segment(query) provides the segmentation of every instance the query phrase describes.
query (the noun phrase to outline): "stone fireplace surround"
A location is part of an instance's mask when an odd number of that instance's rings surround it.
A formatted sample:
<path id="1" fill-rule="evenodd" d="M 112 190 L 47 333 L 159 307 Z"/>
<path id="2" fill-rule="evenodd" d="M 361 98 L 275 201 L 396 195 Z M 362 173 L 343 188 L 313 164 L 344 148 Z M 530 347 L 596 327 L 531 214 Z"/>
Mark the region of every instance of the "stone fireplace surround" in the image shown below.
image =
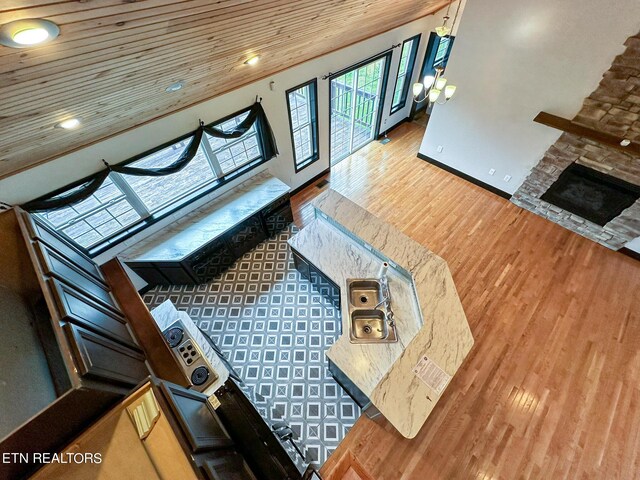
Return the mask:
<path id="1" fill-rule="evenodd" d="M 543 158 L 532 170 L 528 177 L 512 197 L 512 202 L 614 250 L 622 248 L 626 243 L 640 235 L 640 199 L 603 227 L 549 203 L 540 198 L 560 176 L 563 171 L 574 162 L 584 166 L 636 185 L 640 185 L 640 159 L 583 137 L 564 132 L 557 141 L 548 149 Z M 598 87 L 584 102 L 582 108 L 573 121 L 593 129 L 635 141 L 640 141 L 640 34 L 627 38 L 625 51 L 614 59 L 612 66 L 604 75 Z"/>

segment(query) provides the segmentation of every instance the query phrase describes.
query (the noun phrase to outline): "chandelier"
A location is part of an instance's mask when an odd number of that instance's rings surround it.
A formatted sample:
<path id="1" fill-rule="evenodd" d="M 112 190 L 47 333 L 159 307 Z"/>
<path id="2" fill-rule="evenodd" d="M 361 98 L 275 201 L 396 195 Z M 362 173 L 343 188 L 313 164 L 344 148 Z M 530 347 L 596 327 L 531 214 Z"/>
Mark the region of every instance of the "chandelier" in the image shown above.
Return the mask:
<path id="1" fill-rule="evenodd" d="M 431 75 L 425 76 L 422 83 L 413 83 L 413 98 L 416 103 L 420 103 L 426 100 L 431 104 L 437 103 L 442 104 L 448 102 L 453 96 L 457 87 L 454 85 L 447 84 L 447 79 L 443 77 L 444 67 L 440 66 L 435 68 L 436 73 L 435 76 Z M 449 27 L 447 24 L 450 18 L 449 13 L 453 0 L 448 3 L 446 14 L 443 18 L 443 24 L 435 29 L 436 34 L 441 39 L 450 35 L 456 23 L 458 16 L 462 0 L 458 0 L 458 4 L 452 25 Z M 420 95 L 424 92 L 424 96 Z"/>
<path id="2" fill-rule="evenodd" d="M 436 76 L 425 76 L 422 83 L 415 83 L 413 86 L 413 95 L 415 103 L 420 103 L 426 100 L 428 100 L 430 104 L 436 103 L 443 104 L 449 101 L 453 96 L 457 87 L 454 85 L 447 84 L 448 80 L 442 76 L 444 71 L 443 67 L 436 67 Z M 424 94 L 421 98 L 421 96 L 424 90 Z"/>

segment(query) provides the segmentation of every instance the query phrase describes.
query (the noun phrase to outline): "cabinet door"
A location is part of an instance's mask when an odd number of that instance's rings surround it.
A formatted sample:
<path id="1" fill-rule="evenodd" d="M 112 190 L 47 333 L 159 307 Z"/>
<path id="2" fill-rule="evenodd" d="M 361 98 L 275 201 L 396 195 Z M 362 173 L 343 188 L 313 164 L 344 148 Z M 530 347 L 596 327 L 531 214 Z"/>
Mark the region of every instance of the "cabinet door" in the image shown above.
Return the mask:
<path id="1" fill-rule="evenodd" d="M 294 262 L 295 268 L 299 271 L 303 278 L 310 280 L 310 266 L 308 262 L 294 249 L 290 247 L 292 254 Z"/>
<path id="2" fill-rule="evenodd" d="M 262 480 L 298 480 L 301 474 L 274 434 L 251 403 L 232 381 L 228 381 L 223 388 L 216 392 L 221 404 L 217 411 L 237 444 L 237 448 L 242 454 L 253 471 L 259 474 Z"/>
<path id="3" fill-rule="evenodd" d="M 135 386 L 149 374 L 142 354 L 83 328 L 67 323 L 64 327 L 76 364 L 81 375 L 112 383 L 118 383 L 130 386 Z"/>
<path id="4" fill-rule="evenodd" d="M 87 274 L 64 256 L 41 243 L 37 241 L 33 244 L 39 256 L 40 263 L 43 269 L 44 273 L 58 279 L 67 284 L 71 285 L 107 308 L 111 309 L 120 314 L 120 312 L 110 292 L 110 288 L 104 283 L 95 279 L 91 276 Z"/>
<path id="5" fill-rule="evenodd" d="M 260 214 L 255 214 L 244 221 L 230 232 L 227 237 L 230 248 L 235 257 L 239 258 L 245 253 L 253 248 L 266 239 L 266 233 L 264 230 Z"/>
<path id="6" fill-rule="evenodd" d="M 161 382 L 160 386 L 162 393 L 167 400 L 173 413 L 176 417 L 194 453 L 216 449 L 233 447 L 233 442 L 222 424 L 213 408 L 208 402 L 205 395 L 168 382 Z"/>
<path id="7" fill-rule="evenodd" d="M 267 228 L 267 234 L 270 237 L 281 231 L 289 225 L 293 220 L 293 215 L 290 203 L 289 195 L 287 194 L 271 204 L 261 212 Z"/>
<path id="8" fill-rule="evenodd" d="M 253 474 L 241 455 L 235 452 L 231 452 L 204 461 L 202 468 L 205 473 L 206 478 L 210 480 L 257 480 Z"/>
<path id="9" fill-rule="evenodd" d="M 185 263 L 199 283 L 207 282 L 216 276 L 224 272 L 235 261 L 235 257 L 229 248 L 224 238 L 220 238 L 211 242 L 202 249 L 191 256 Z"/>
<path id="10" fill-rule="evenodd" d="M 130 334 L 124 317 L 104 308 L 77 290 L 53 278 L 48 278 L 47 283 L 55 301 L 60 319 L 97 332 L 127 346 L 137 350 L 138 346 Z"/>
<path id="11" fill-rule="evenodd" d="M 98 265 L 92 260 L 56 232 L 47 227 L 40 219 L 26 212 L 22 212 L 22 217 L 25 221 L 29 236 L 34 240 L 38 240 L 60 253 L 97 280 L 104 282 L 104 277 Z"/>
<path id="12" fill-rule="evenodd" d="M 126 262 L 127 266 L 135 273 L 139 276 L 151 286 L 160 285 L 168 285 L 170 284 L 168 280 L 153 263 L 140 263 Z"/>
<path id="13" fill-rule="evenodd" d="M 162 274 L 168 280 L 171 285 L 188 285 L 196 283 L 195 281 L 183 267 L 180 263 L 175 262 L 171 263 L 167 262 L 168 263 L 157 263 L 155 264 L 158 269 Z"/>

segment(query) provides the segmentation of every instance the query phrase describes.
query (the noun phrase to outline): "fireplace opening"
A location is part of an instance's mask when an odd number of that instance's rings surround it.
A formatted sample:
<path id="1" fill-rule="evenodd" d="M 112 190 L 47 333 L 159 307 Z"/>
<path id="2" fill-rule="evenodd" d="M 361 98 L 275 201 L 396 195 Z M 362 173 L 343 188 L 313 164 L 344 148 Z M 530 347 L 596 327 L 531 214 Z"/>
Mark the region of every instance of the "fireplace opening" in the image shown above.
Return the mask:
<path id="1" fill-rule="evenodd" d="M 640 196 L 640 186 L 632 184 L 589 168 L 574 162 L 564 171 L 556 181 L 540 198 L 545 201 L 599 225 L 603 226 L 616 217 L 625 209 L 631 206 Z"/>

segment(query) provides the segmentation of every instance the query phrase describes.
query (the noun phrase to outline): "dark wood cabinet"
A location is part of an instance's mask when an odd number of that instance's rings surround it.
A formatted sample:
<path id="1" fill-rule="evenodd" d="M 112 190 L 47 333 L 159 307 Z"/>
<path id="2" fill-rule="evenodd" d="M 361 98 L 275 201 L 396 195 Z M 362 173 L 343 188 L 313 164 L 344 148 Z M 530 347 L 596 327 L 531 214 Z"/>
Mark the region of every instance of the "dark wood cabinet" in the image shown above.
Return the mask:
<path id="1" fill-rule="evenodd" d="M 127 266 L 131 269 L 151 286 L 162 285 L 200 284 L 208 282 L 225 271 L 240 257 L 266 239 L 278 233 L 293 221 L 293 215 L 291 209 L 289 194 L 287 193 L 274 201 L 266 207 L 245 219 L 220 236 L 213 239 L 181 260 L 126 261 Z"/>
<path id="2" fill-rule="evenodd" d="M 20 209 L 0 213 L 0 269 L 3 273 L 0 286 L 22 300 L 25 312 L 31 312 L 31 319 L 22 318 L 12 327 L 32 330 L 29 355 L 25 354 L 18 363 L 11 362 L 12 377 L 28 376 L 32 390 L 28 393 L 24 404 L 38 401 L 37 408 L 30 411 L 22 405 L 3 403 L 3 414 L 19 419 L 20 427 L 0 433 L 0 452 L 55 452 L 150 374 L 145 357 L 128 326 L 128 320 L 122 313 L 100 268 L 81 252 Z M 0 478 L 23 478 L 39 466 L 32 461 L 25 463 L 0 464 Z M 15 358 L 15 348 L 10 335 L 0 347 L 0 361 Z M 35 376 L 31 366 L 36 355 L 46 367 Z"/>
<path id="3" fill-rule="evenodd" d="M 237 259 L 266 239 L 267 237 L 261 218 L 259 214 L 256 214 L 243 221 L 226 234 L 227 241 L 231 251 Z"/>
<path id="4" fill-rule="evenodd" d="M 69 340 L 71 349 L 81 375 L 108 382 L 122 384 L 132 387 L 139 383 L 148 373 L 144 356 L 140 353 L 83 328 L 67 323 L 64 328 Z"/>
<path id="5" fill-rule="evenodd" d="M 329 300 L 339 311 L 340 307 L 340 287 L 327 276 L 298 251 L 294 248 L 290 246 L 294 262 L 295 267 L 305 279 L 309 280 L 315 289 Z"/>
<path id="6" fill-rule="evenodd" d="M 78 290 L 51 277 L 47 282 L 51 293 L 55 301 L 60 320 L 71 323 L 96 332 L 131 348 L 138 350 L 139 349 L 128 328 L 125 316 L 105 308 Z"/>
<path id="7" fill-rule="evenodd" d="M 283 230 L 288 225 L 293 222 L 293 215 L 291 207 L 289 194 L 287 194 L 272 203 L 261 211 L 261 215 L 264 222 L 267 235 L 269 238 Z"/>
<path id="8" fill-rule="evenodd" d="M 257 480 L 241 454 L 231 452 L 205 461 L 202 468 L 208 480 Z"/>
<path id="9" fill-rule="evenodd" d="M 300 474 L 295 465 L 280 443 L 271 429 L 265 422 L 252 404 L 230 379 L 216 394 L 221 404 L 216 411 L 248 464 L 259 479 L 270 480 L 291 480 L 300 478 Z"/>
<path id="10" fill-rule="evenodd" d="M 167 382 L 161 382 L 160 387 L 173 413 L 176 417 L 184 434 L 189 442 L 191 450 L 195 453 L 215 449 L 228 448 L 235 445 L 219 419 L 213 407 L 209 404 L 205 395 Z"/>

